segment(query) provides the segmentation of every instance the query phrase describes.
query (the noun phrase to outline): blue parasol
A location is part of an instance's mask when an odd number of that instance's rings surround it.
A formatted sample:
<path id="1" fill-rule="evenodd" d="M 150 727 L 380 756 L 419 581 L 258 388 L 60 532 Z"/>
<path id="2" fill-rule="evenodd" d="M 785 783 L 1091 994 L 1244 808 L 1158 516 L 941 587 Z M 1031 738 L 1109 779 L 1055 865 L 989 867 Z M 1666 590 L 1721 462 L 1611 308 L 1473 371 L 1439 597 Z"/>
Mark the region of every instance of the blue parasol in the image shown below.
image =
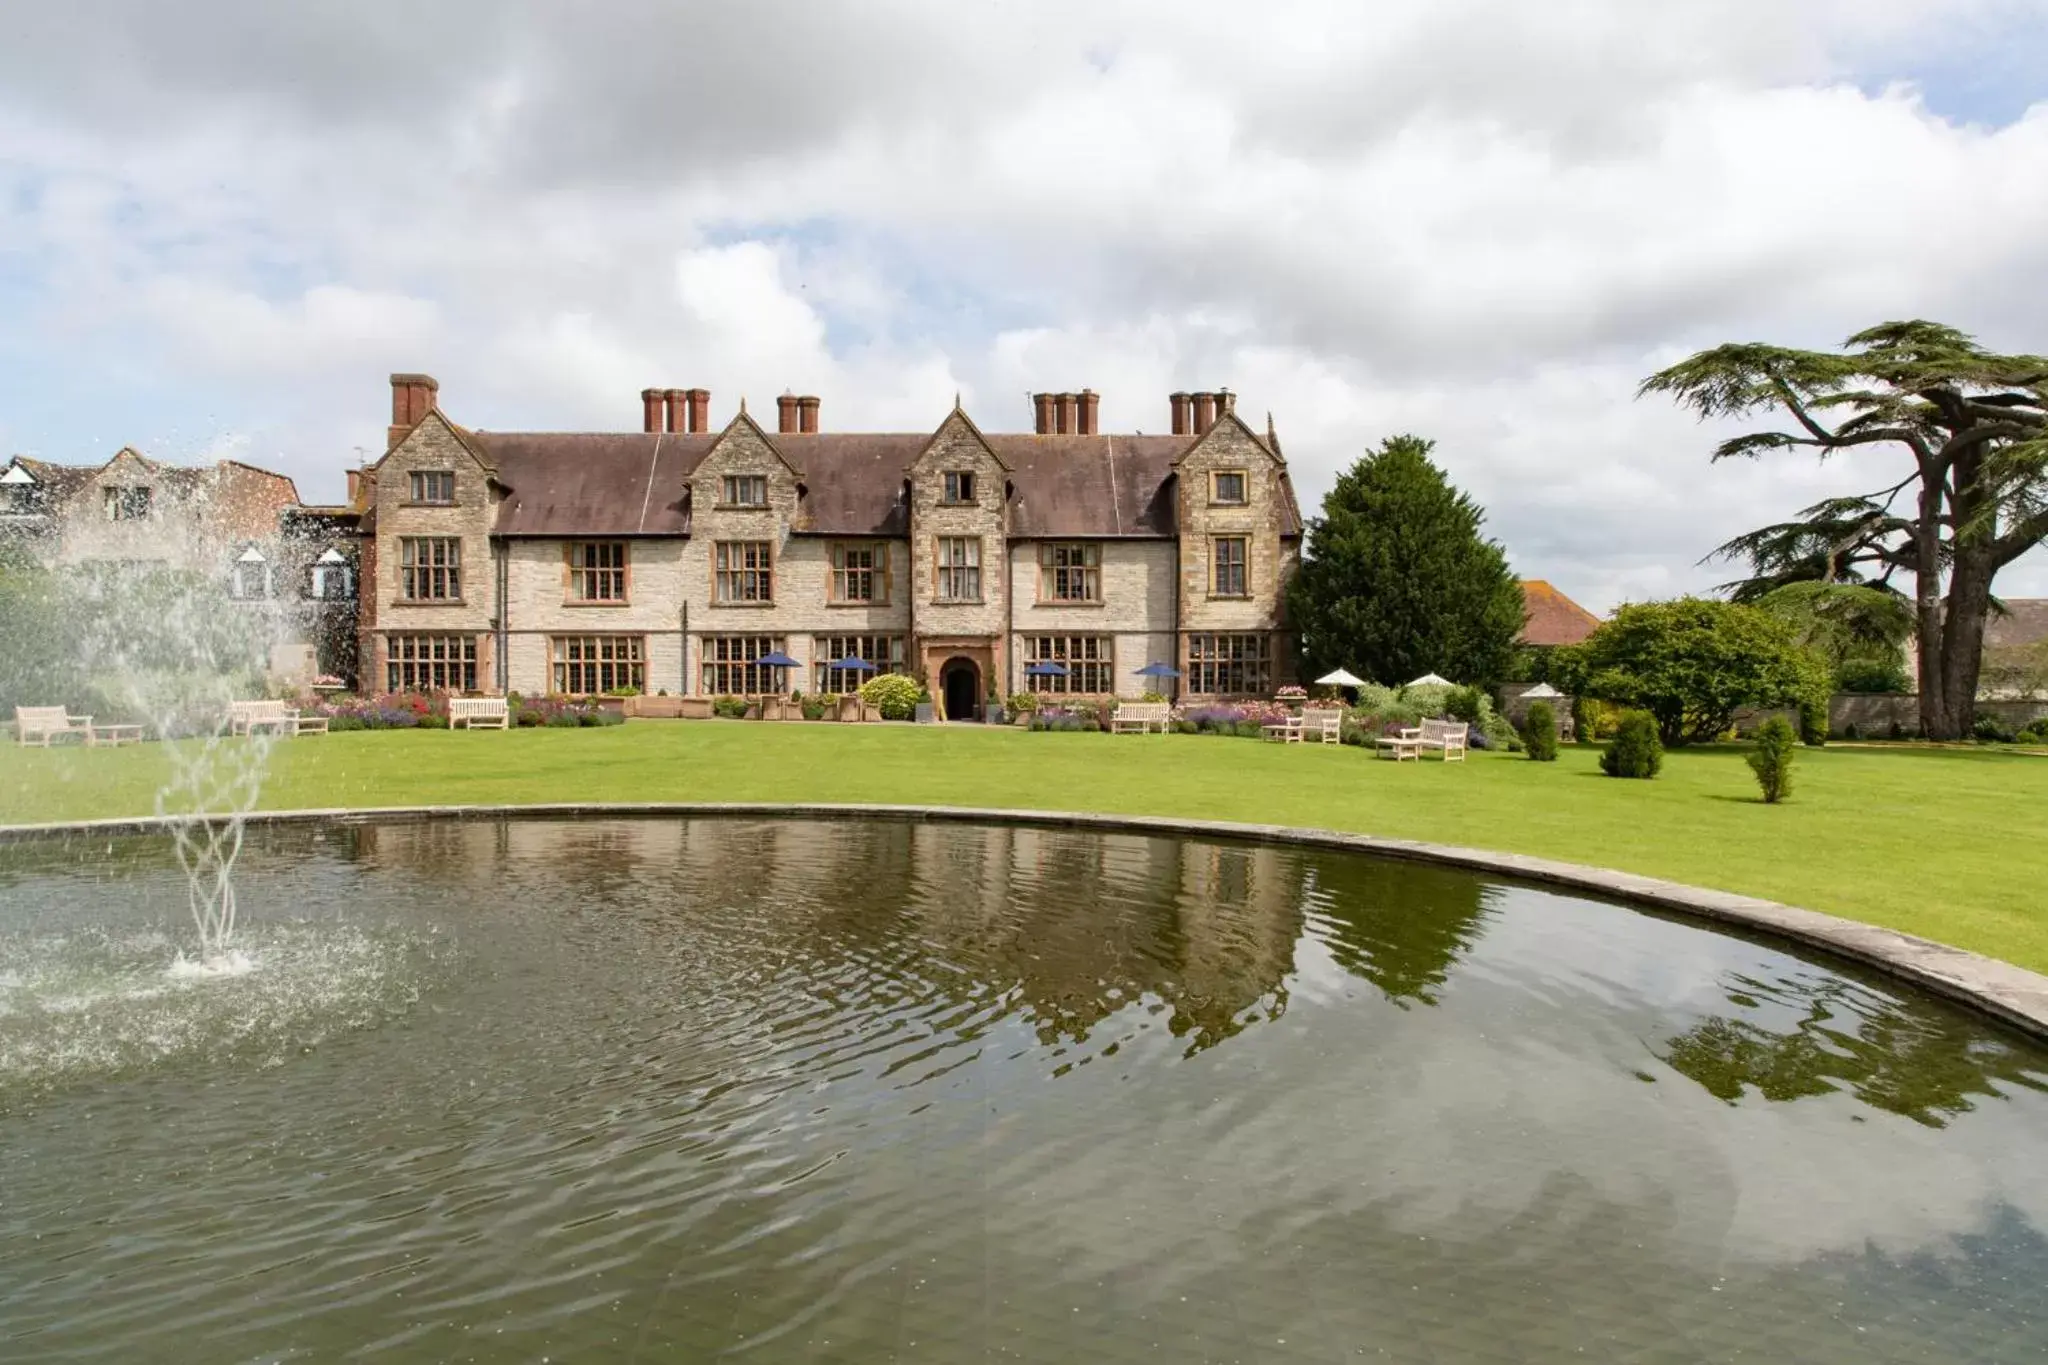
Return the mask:
<path id="1" fill-rule="evenodd" d="M 1064 665 L 1056 662 L 1047 661 L 1029 664 L 1024 670 L 1025 674 L 1032 676 L 1056 676 L 1063 677 L 1069 675 L 1069 669 Z"/>

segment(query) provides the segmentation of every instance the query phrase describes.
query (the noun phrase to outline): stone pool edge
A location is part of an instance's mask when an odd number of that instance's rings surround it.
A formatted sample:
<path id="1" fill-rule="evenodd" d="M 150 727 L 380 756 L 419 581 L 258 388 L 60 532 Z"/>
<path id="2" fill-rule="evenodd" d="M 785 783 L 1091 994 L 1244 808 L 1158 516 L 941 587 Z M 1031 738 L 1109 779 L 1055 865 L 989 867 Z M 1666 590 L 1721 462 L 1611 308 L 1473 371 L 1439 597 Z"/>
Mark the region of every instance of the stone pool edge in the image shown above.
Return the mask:
<path id="1" fill-rule="evenodd" d="M 739 816 L 822 819 L 878 818 L 930 822 L 994 824 L 1212 838 L 1366 853 L 1443 865 L 1593 893 L 1618 901 L 1757 931 L 1854 962 L 1980 1011 L 2038 1039 L 2048 1040 L 2048 977 L 1996 959 L 1902 933 L 1772 901 L 1586 865 L 1503 852 L 1302 827 L 1111 814 L 946 806 L 796 803 L 563 803 L 532 805 L 441 805 L 253 812 L 249 825 L 352 824 L 435 819 L 543 819 L 576 816 L 644 817 Z M 0 844 L 67 836 L 151 833 L 173 822 L 162 817 L 0 826 Z"/>

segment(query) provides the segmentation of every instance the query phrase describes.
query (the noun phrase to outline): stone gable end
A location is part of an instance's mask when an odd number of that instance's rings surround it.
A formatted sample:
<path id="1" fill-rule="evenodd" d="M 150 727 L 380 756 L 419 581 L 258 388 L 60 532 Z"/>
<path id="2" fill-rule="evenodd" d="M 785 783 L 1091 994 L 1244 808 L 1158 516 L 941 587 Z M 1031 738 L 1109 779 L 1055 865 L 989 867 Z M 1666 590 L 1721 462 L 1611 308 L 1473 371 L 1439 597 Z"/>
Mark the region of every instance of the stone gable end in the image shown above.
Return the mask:
<path id="1" fill-rule="evenodd" d="M 1281 591 L 1296 558 L 1293 544 L 1281 537 L 1285 505 L 1281 463 L 1235 419 L 1220 421 L 1179 461 L 1176 497 L 1180 530 L 1180 586 L 1183 630 L 1244 631 L 1278 629 Z M 1241 598 L 1212 595 L 1212 568 L 1218 538 L 1242 537 L 1246 543 L 1247 595 Z M 1215 501 L 1215 474 L 1238 471 L 1245 473 L 1244 501 L 1240 506 Z"/>

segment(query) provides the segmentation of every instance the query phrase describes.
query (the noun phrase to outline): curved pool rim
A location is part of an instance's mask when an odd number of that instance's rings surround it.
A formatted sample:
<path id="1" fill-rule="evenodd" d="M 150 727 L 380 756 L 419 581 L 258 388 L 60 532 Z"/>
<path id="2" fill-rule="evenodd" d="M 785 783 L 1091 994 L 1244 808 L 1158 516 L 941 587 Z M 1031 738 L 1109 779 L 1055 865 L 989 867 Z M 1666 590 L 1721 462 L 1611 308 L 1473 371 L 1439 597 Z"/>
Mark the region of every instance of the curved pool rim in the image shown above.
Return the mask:
<path id="1" fill-rule="evenodd" d="M 817 820 L 880 820 L 1057 828 L 1201 838 L 1346 851 L 1441 865 L 1591 893 L 1625 904 L 1734 927 L 1811 949 L 1872 969 L 1971 1008 L 2037 1039 L 2048 1040 L 2048 977 L 1994 958 L 1903 933 L 1773 901 L 1593 866 L 1484 849 L 1306 827 L 1116 814 L 974 807 L 845 803 L 584 802 L 580 803 L 439 805 L 261 811 L 245 817 L 251 827 L 308 824 L 369 824 L 447 820 L 558 820 L 568 818 L 771 818 Z M 0 844 L 87 835 L 106 836 L 158 833 L 178 822 L 176 817 L 127 818 L 0 826 Z"/>

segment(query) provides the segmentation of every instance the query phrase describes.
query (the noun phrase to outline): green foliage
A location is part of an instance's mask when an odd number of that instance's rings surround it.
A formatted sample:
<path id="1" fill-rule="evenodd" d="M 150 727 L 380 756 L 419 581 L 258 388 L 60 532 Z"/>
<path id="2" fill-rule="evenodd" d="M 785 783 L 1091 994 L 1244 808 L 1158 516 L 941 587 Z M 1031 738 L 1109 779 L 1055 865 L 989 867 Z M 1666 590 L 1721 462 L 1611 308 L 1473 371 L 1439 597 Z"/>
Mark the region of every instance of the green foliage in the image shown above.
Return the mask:
<path id="1" fill-rule="evenodd" d="M 741 697 L 729 695 L 714 698 L 712 708 L 714 716 L 733 719 L 744 718 L 748 709 L 748 703 Z"/>
<path id="2" fill-rule="evenodd" d="M 610 689 L 603 695 L 622 698 L 629 697 L 635 697 L 641 695 L 641 689 L 630 685 Z"/>
<path id="3" fill-rule="evenodd" d="M 1829 682 L 1824 664 L 1797 643 L 1785 622 L 1760 608 L 1699 598 L 1684 598 L 1671 601 L 1624 606 L 1570 655 L 1568 691 L 1651 712 L 1664 743 L 1675 745 L 1711 740 L 1730 729 L 1738 709 L 1796 706 L 1809 698 L 1825 698 Z"/>
<path id="4" fill-rule="evenodd" d="M 449 720 L 445 714 L 428 713 L 419 717 L 417 721 L 417 728 L 428 729 L 444 730 L 449 728 Z"/>
<path id="5" fill-rule="evenodd" d="M 2019 732 L 2016 737 L 2020 742 L 2032 745 L 2048 744 L 2048 715 L 2036 719 Z"/>
<path id="6" fill-rule="evenodd" d="M 801 714 L 806 721 L 819 721 L 823 719 L 826 711 L 826 705 L 822 698 L 812 697 L 803 700 L 800 704 Z"/>
<path id="7" fill-rule="evenodd" d="M 1400 700 L 1416 710 L 1423 716 L 1434 718 L 1446 717 L 1448 703 L 1453 687 L 1433 684 L 1403 686 L 1399 694 Z"/>
<path id="8" fill-rule="evenodd" d="M 1521 733 L 1522 741 L 1529 758 L 1536 761 L 1555 762 L 1558 753 L 1559 739 L 1555 713 L 1549 702 L 1540 700 L 1530 704 L 1524 717 Z"/>
<path id="9" fill-rule="evenodd" d="M 1163 693 L 1148 689 L 1141 696 L 1140 701 L 1149 704 L 1164 704 L 1169 700 Z"/>
<path id="10" fill-rule="evenodd" d="M 1972 737 L 1983 742 L 2011 743 L 2017 740 L 2017 732 L 2012 726 L 1996 715 L 1988 712 L 1980 712 L 1975 716 L 1972 731 Z"/>
<path id="11" fill-rule="evenodd" d="M 1752 750 L 1746 759 L 1757 779 L 1764 803 L 1775 804 L 1785 799 L 1791 791 L 1791 768 L 1796 751 L 1797 739 L 1791 726 L 1783 717 L 1773 716 L 1765 721 L 1757 732 Z"/>
<path id="12" fill-rule="evenodd" d="M 1487 704 L 1486 694 L 1480 688 L 1462 686 L 1449 688 L 1443 702 L 1446 716 L 1473 724 L 1480 723 Z"/>
<path id="13" fill-rule="evenodd" d="M 1837 666 L 1834 684 L 1839 691 L 1866 694 L 1902 694 L 1912 690 L 1902 661 L 1848 660 Z"/>
<path id="14" fill-rule="evenodd" d="M 1801 700 L 1798 707 L 1799 730 L 1798 735 L 1801 742 L 1813 748 L 1825 745 L 1829 736 L 1830 717 L 1828 700 L 1824 697 L 1809 697 Z"/>
<path id="15" fill-rule="evenodd" d="M 1341 475 L 1307 530 L 1303 563 L 1289 585 L 1289 612 L 1298 634 L 1304 678 L 1344 666 L 1365 677 L 1400 679 L 1431 671 L 1490 684 L 1506 672 L 1524 617 L 1520 588 L 1498 543 L 1482 536 L 1483 510 L 1452 486 L 1430 458 L 1432 442 L 1406 435 L 1392 437 Z"/>
<path id="16" fill-rule="evenodd" d="M 63 705 L 76 708 L 82 704 L 85 685 L 84 671 L 67 624 L 68 606 L 57 577 L 18 557 L 0 564 L 0 623 L 4 623 L 4 648 L 0 648 L 0 715 L 11 720 L 15 706 Z"/>
<path id="17" fill-rule="evenodd" d="M 879 674 L 865 681 L 859 689 L 860 696 L 886 720 L 908 720 L 913 718 L 917 704 L 921 701 L 929 701 L 929 694 L 914 678 L 901 674 Z"/>
<path id="18" fill-rule="evenodd" d="M 1753 604 L 1784 621 L 1800 644 L 1817 654 L 1828 667 L 1835 686 L 1843 690 L 1900 691 L 1904 686 L 1848 687 L 1844 677 L 1904 683 L 1904 645 L 1913 635 L 1915 620 L 1912 602 L 1894 592 L 1856 584 L 1820 581 L 1801 581 L 1782 585 L 1755 596 Z"/>
<path id="19" fill-rule="evenodd" d="M 1661 769 L 1663 754 L 1658 722 L 1652 714 L 1643 710 L 1630 710 L 1622 713 L 1601 760 L 1601 770 L 1610 777 L 1645 779 L 1654 778 Z"/>
<path id="20" fill-rule="evenodd" d="M 1037 712 L 1040 700 L 1036 694 L 1028 692 L 1017 692 L 1007 699 L 1007 708 L 1012 714 L 1027 715 Z"/>

